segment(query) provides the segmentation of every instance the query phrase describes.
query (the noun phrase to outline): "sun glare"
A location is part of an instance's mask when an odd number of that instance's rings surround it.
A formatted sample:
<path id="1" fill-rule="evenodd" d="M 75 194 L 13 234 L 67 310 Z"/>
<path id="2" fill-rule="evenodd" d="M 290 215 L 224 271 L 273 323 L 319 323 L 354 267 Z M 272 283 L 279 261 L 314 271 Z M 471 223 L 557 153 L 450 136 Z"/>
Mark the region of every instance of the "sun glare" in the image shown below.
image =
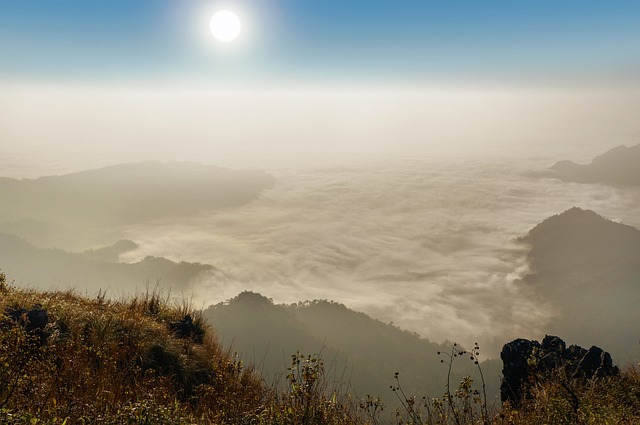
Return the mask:
<path id="1" fill-rule="evenodd" d="M 210 29 L 213 36 L 218 40 L 222 42 L 230 42 L 235 40 L 240 34 L 242 28 L 240 20 L 234 12 L 227 10 L 223 10 L 214 14 L 210 22 Z"/>

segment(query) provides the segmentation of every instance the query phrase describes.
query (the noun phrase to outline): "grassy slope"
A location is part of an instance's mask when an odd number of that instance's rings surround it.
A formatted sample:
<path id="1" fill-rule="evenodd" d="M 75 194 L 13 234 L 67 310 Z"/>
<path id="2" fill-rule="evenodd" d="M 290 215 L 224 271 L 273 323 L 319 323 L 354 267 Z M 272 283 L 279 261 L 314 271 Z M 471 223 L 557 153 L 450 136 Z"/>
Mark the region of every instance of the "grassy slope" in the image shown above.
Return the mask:
<path id="1" fill-rule="evenodd" d="M 197 313 L 184 306 L 172 306 L 154 294 L 147 294 L 125 301 L 112 301 L 82 298 L 70 292 L 41 292 L 18 290 L 5 283 L 4 275 L 0 275 L 0 313 L 19 308 L 43 308 L 51 318 L 46 330 L 49 335 L 46 344 L 40 345 L 38 337 L 5 315 L 0 318 L 0 423 L 98 423 L 105 424 L 148 423 L 169 424 L 220 423 L 359 423 L 350 404 L 324 399 L 321 395 L 312 393 L 313 385 L 304 388 L 291 386 L 283 393 L 266 387 L 250 369 L 246 369 L 232 356 L 223 352 Z M 183 318 L 187 313 L 193 317 L 197 333 L 204 336 L 203 343 L 196 343 L 194 338 L 179 338 L 171 331 L 170 324 Z M 298 369 L 313 369 L 314 363 L 302 360 Z M 313 384 L 308 376 L 303 382 Z"/>
<path id="2" fill-rule="evenodd" d="M 381 417 L 392 417 L 399 423 L 481 424 L 525 424 L 548 423 L 565 424 L 640 423 L 640 376 L 633 370 L 624 372 L 620 377 L 585 383 L 569 381 L 561 376 L 536 384 L 533 396 L 518 410 L 507 407 L 483 417 L 477 404 L 478 394 L 463 380 L 460 386 L 453 382 L 449 394 L 433 400 L 414 399 L 397 387 L 393 391 L 405 400 L 405 409 L 396 415 L 380 414 L 378 400 L 370 397 L 357 406 L 347 396 L 322 394 L 323 365 L 321 360 L 293 354 L 285 390 L 276 390 L 265 386 L 250 369 L 246 369 L 233 357 L 222 351 L 199 315 L 187 306 L 172 306 L 154 294 L 147 294 L 125 301 L 90 300 L 68 292 L 41 292 L 18 290 L 5 283 L 4 275 L 0 274 L 0 312 L 6 312 L 16 308 L 44 308 L 50 316 L 46 343 L 40 344 L 39 338 L 5 315 L 0 318 L 0 423 L 5 424 L 205 424 L 212 423 L 249 424 L 344 424 L 377 423 Z M 187 313 L 193 317 L 198 335 L 204 335 L 203 343 L 195 343 L 196 338 L 177 338 L 169 324 L 183 318 Z"/>

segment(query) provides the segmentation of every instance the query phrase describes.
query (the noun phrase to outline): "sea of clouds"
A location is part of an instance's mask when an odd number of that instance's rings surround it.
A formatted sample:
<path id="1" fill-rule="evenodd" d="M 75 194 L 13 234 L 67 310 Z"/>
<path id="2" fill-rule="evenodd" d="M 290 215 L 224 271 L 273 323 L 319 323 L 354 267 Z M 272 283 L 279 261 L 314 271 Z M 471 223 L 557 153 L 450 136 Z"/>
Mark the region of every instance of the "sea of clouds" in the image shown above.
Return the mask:
<path id="1" fill-rule="evenodd" d="M 329 298 L 437 341 L 454 340 L 469 345 L 477 340 L 488 353 L 496 354 L 501 344 L 514 337 L 540 337 L 553 316 L 548 306 L 518 279 L 528 272 L 525 248 L 514 241 L 544 219 L 574 206 L 591 209 L 602 215 L 640 228 L 640 200 L 637 192 L 598 185 L 582 185 L 535 177 L 530 173 L 565 159 L 584 162 L 620 144 L 638 144 L 637 114 L 640 97 L 637 87 L 589 88 L 465 88 L 409 87 L 400 91 L 370 90 L 251 91 L 166 90 L 155 87 L 81 87 L 5 84 L 0 102 L 0 176 L 33 177 L 150 159 L 194 161 L 239 169 L 248 167 L 267 171 L 277 179 L 276 186 L 248 205 L 190 218 L 112 229 L 112 241 L 127 237 L 140 245 L 122 260 L 134 262 L 149 254 L 180 261 L 198 261 L 216 266 L 216 272 L 182 290 L 201 307 L 229 299 L 244 290 L 258 291 L 279 303 Z"/>
<path id="2" fill-rule="evenodd" d="M 254 202 L 246 206 L 180 222 L 155 223 L 125 230 L 123 235 L 141 245 L 124 259 L 133 261 L 151 254 L 175 259 L 213 264 L 218 270 L 190 287 L 185 295 L 192 297 L 195 304 L 205 306 L 229 299 L 245 289 L 261 293 L 282 304 L 311 299 L 331 299 L 380 319 L 410 330 L 435 341 L 457 341 L 468 345 L 477 341 L 494 356 L 504 342 L 517 337 L 540 337 L 553 316 L 550 308 L 519 279 L 529 271 L 526 259 L 527 248 L 515 240 L 544 219 L 574 206 L 591 209 L 609 218 L 640 227 L 640 198 L 637 192 L 600 185 L 582 185 L 532 177 L 526 172 L 543 165 L 544 161 L 520 160 L 429 160 L 382 161 L 347 166 L 292 168 L 272 172 L 279 183 Z"/>

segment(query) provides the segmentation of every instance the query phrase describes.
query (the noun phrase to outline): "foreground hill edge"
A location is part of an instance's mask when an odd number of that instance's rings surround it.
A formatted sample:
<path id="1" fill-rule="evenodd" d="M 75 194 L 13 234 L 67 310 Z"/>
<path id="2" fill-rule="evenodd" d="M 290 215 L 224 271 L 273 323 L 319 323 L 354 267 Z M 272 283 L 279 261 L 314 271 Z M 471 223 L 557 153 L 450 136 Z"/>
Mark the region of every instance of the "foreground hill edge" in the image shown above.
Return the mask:
<path id="1" fill-rule="evenodd" d="M 0 274 L 0 380 L 0 424 L 40 423 L 175 424 L 242 423 L 364 423 L 351 400 L 335 396 L 329 401 L 318 388 L 289 386 L 281 390 L 266 385 L 251 367 L 245 367 L 235 356 L 223 351 L 198 311 L 185 304 L 173 305 L 156 293 L 140 294 L 127 300 L 114 301 L 103 298 L 87 299 L 68 291 L 44 292 L 17 289 L 6 282 L 5 274 Z"/>
<path id="2" fill-rule="evenodd" d="M 0 423 L 12 424 L 31 423 L 61 424 L 78 423 L 137 424 L 203 424 L 207 423 L 268 424 L 440 423 L 447 424 L 502 423 L 507 424 L 544 423 L 636 423 L 640 418 L 640 377 L 634 369 L 590 384 L 551 378 L 532 389 L 532 397 L 516 409 L 508 404 L 489 411 L 474 383 L 466 378 L 447 387 L 442 397 L 422 401 L 403 391 L 401 375 L 391 387 L 401 406 L 395 412 L 385 412 L 383 399 L 369 395 L 360 400 L 335 392 L 328 394 L 323 380 L 324 364 L 319 357 L 294 352 L 284 390 L 266 386 L 250 367 L 244 367 L 236 357 L 222 351 L 199 312 L 186 305 L 172 305 L 155 293 L 140 294 L 128 300 L 112 301 L 103 298 L 87 299 L 68 292 L 40 292 L 15 289 L 0 273 L 0 307 L 3 313 L 0 330 L 0 404 Z M 444 361 L 452 362 L 455 356 L 475 354 L 454 346 Z"/>

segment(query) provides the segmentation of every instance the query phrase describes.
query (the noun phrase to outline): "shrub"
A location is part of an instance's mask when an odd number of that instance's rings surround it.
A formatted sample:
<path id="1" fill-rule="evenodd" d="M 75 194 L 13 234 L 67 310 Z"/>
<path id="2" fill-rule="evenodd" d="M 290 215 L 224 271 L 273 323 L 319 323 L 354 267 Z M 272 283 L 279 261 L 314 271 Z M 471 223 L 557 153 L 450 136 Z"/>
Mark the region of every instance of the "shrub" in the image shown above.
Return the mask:
<path id="1" fill-rule="evenodd" d="M 492 416 L 488 409 L 485 382 L 479 360 L 479 347 L 477 342 L 471 351 L 464 350 L 454 343 L 449 352 L 437 352 L 442 357 L 441 362 L 447 366 L 447 380 L 445 390 L 441 397 L 431 398 L 424 396 L 419 400 L 414 396 L 408 396 L 404 391 L 401 385 L 398 372 L 394 376 L 396 383 L 391 388 L 403 407 L 396 412 L 396 419 L 398 424 L 487 424 L 492 423 Z M 463 377 L 456 389 L 452 391 L 451 374 L 454 361 L 466 357 L 476 365 L 480 376 L 480 388 L 474 388 L 474 382 L 470 376 Z"/>

